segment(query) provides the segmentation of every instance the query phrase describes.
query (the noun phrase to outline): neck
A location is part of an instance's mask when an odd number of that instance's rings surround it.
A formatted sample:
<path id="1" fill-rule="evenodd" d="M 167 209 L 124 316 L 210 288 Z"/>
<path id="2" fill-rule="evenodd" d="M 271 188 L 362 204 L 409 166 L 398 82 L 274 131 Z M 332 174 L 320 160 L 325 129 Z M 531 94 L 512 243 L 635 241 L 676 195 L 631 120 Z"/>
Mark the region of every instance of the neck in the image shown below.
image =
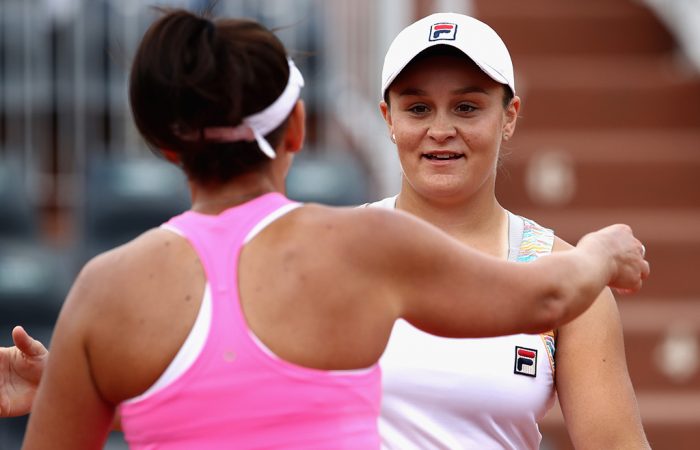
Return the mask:
<path id="1" fill-rule="evenodd" d="M 498 202 L 493 193 L 489 195 L 478 195 L 463 199 L 446 201 L 444 198 L 439 201 L 423 196 L 404 186 L 397 200 L 397 209 L 403 210 L 431 223 L 465 244 L 485 253 L 499 257 L 507 258 L 508 246 L 508 219 L 506 211 Z"/>
<path id="2" fill-rule="evenodd" d="M 275 182 L 273 178 L 261 172 L 255 172 L 241 175 L 230 181 L 219 185 L 202 185 L 191 181 L 190 186 L 192 198 L 192 210 L 198 212 L 206 214 L 218 214 L 223 211 L 230 208 L 244 203 L 265 194 L 272 192 L 277 192 L 284 193 L 284 187 Z"/>

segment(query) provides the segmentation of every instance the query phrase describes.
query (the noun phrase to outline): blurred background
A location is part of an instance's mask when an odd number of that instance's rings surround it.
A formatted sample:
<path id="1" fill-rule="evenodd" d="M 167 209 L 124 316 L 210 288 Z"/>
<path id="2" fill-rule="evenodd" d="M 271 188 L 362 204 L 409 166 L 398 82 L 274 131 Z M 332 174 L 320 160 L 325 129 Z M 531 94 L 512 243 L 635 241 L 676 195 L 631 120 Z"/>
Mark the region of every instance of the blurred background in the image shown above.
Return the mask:
<path id="1" fill-rule="evenodd" d="M 503 150 L 507 158 L 499 176 L 498 194 L 503 206 L 552 228 L 563 238 L 573 243 L 587 231 L 615 222 L 630 223 L 646 245 L 654 273 L 641 294 L 620 300 L 628 363 L 649 440 L 655 449 L 697 449 L 700 441 L 700 283 L 700 166 L 700 0 L 590 0 L 583 2 L 500 0 L 220 0 L 214 10 L 216 14 L 252 17 L 277 30 L 308 81 L 303 93 L 310 118 L 307 149 L 296 161 L 289 178 L 288 195 L 294 199 L 350 206 L 398 193 L 400 168 L 378 109 L 381 64 L 391 39 L 402 27 L 431 12 L 452 11 L 475 15 L 495 28 L 510 48 L 523 105 L 516 135 Z M 19 323 L 48 345 L 57 312 L 77 271 L 92 255 L 123 242 L 187 208 L 189 200 L 183 175 L 150 153 L 133 128 L 127 102 L 127 77 L 130 58 L 146 27 L 154 19 L 153 4 L 203 9 L 210 1 L 64 0 L 0 0 L 0 345 L 11 345 L 10 329 Z M 560 450 L 571 448 L 557 405 L 542 423 L 543 449 Z M 26 419 L 0 419 L 0 450 L 19 448 Z M 113 450 L 126 448 L 117 432 L 105 447 Z"/>

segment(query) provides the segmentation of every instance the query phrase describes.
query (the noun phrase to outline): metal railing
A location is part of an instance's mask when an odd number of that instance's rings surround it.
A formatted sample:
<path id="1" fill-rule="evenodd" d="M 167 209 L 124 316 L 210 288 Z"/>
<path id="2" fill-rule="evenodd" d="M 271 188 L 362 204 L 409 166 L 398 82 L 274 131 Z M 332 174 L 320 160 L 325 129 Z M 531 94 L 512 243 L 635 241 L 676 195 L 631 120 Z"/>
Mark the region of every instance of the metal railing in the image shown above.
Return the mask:
<path id="1" fill-rule="evenodd" d="M 85 173 L 91 158 L 109 155 L 121 158 L 139 158 L 149 153 L 133 126 L 128 106 L 127 81 L 130 59 L 145 29 L 157 14 L 148 3 L 137 0 L 3 0 L 0 4 L 0 165 L 5 160 L 18 161 L 23 175 L 23 190 L 27 191 L 35 206 L 71 209 L 84 204 Z M 227 15 L 253 17 L 272 27 L 283 27 L 279 34 L 289 49 L 316 50 L 308 47 L 314 42 L 314 0 L 272 1 L 222 1 L 216 2 L 215 12 Z M 211 0 L 158 0 L 154 4 L 201 10 L 210 4 Z M 300 66 L 308 79 L 313 80 L 314 72 L 301 61 Z M 311 82 L 304 95 L 312 97 L 315 83 Z"/>
<path id="2" fill-rule="evenodd" d="M 638 0 L 651 8 L 657 15 L 668 27 L 671 32 L 677 39 L 685 56 L 695 69 L 696 71 L 700 72 L 700 1 L 696 0 Z"/>

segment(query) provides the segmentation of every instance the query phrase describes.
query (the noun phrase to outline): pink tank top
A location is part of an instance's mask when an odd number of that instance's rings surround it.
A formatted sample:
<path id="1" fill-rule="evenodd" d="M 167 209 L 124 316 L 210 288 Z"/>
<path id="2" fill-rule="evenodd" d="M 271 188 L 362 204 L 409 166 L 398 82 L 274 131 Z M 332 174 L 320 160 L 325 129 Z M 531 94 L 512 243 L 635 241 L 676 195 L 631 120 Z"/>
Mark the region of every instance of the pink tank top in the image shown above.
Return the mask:
<path id="1" fill-rule="evenodd" d="M 379 445 L 377 422 L 380 408 L 381 378 L 377 364 L 364 371 L 327 371 L 305 368 L 282 360 L 263 347 L 248 327 L 240 306 L 237 277 L 240 251 L 249 232 L 277 210 L 293 203 L 280 194 L 270 193 L 214 216 L 189 211 L 167 222 L 190 241 L 204 266 L 211 294 L 211 322 L 204 346 L 190 367 L 172 382 L 142 399 L 123 403 L 120 407 L 125 437 L 131 449 L 153 450 L 250 449 L 378 449 Z"/>

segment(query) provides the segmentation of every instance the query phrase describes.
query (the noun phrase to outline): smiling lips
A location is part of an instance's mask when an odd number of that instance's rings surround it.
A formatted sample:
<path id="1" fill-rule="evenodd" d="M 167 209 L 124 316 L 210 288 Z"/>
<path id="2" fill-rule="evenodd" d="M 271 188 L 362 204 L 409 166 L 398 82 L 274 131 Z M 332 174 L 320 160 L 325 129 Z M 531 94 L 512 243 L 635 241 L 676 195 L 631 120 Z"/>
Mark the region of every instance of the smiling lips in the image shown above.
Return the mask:
<path id="1" fill-rule="evenodd" d="M 441 161 L 454 160 L 459 159 L 464 157 L 464 154 L 460 153 L 444 152 L 435 152 L 433 153 L 426 153 L 422 155 L 422 157 L 430 160 L 437 161 Z"/>

